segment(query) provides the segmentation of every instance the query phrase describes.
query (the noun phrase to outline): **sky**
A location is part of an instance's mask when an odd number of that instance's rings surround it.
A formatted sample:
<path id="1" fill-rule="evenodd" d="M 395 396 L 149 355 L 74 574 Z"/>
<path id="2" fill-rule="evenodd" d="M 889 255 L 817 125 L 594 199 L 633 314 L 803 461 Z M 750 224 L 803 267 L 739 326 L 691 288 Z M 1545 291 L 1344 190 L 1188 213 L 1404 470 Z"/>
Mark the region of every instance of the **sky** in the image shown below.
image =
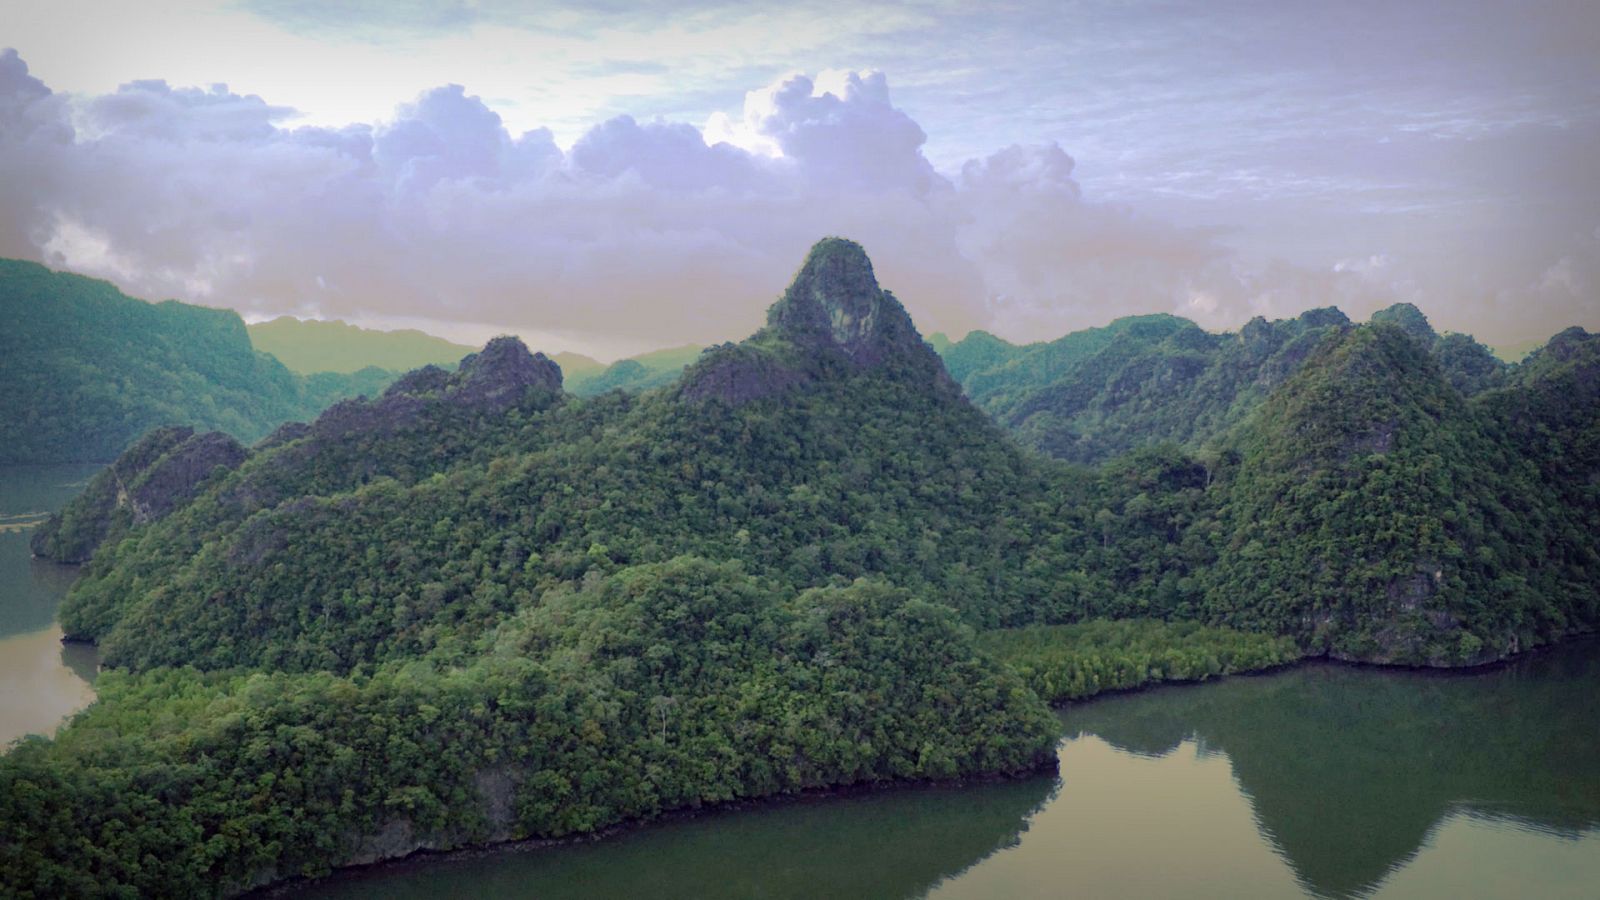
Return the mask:
<path id="1" fill-rule="evenodd" d="M 1015 341 L 1043 340 L 1129 314 L 1171 311 L 1217 331 L 1334 304 L 1358 320 L 1396 301 L 1416 302 L 1437 326 L 1503 345 L 1542 339 L 1571 324 L 1600 330 L 1600 5 L 1592 2 L 1214 0 L 1210 2 L 651 3 L 333 2 L 294 0 L 112 4 L 82 0 L 10 0 L 0 39 L 0 179 L 0 253 L 109 279 L 133 295 L 232 307 L 253 320 L 283 314 L 421 329 L 471 343 L 512 331 L 537 348 L 615 357 L 662 346 L 738 339 L 752 332 L 818 237 L 854 237 L 925 333 L 983 328 Z"/>

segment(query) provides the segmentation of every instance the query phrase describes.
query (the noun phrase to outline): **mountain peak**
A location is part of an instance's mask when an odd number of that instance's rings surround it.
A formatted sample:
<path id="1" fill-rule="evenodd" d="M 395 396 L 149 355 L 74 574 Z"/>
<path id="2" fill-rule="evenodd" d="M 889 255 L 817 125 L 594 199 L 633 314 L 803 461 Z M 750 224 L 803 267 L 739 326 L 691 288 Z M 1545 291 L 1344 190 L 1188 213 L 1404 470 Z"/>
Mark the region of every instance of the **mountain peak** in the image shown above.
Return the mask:
<path id="1" fill-rule="evenodd" d="M 1418 307 L 1408 302 L 1399 302 L 1372 314 L 1369 320 L 1373 323 L 1387 323 L 1398 327 L 1408 335 L 1425 347 L 1431 347 L 1437 335 L 1426 317 Z"/>
<path id="2" fill-rule="evenodd" d="M 778 392 L 792 385 L 812 380 L 827 371 L 878 369 L 900 370 L 940 388 L 955 389 L 936 353 L 922 339 L 901 303 L 877 282 L 870 259 L 859 243 L 831 236 L 815 243 L 790 286 L 768 312 L 767 327 L 749 343 L 712 348 L 685 376 L 683 394 L 692 399 L 715 397 L 737 404 Z M 773 357 L 762 340 L 774 336 L 791 349 Z"/>
<path id="3" fill-rule="evenodd" d="M 508 406 L 520 399 L 524 389 L 530 386 L 558 394 L 562 388 L 562 374 L 558 365 L 541 353 L 531 353 L 519 338 L 512 336 L 498 336 L 489 341 L 481 351 L 463 358 L 450 386 L 460 399 L 481 405 Z"/>
<path id="4" fill-rule="evenodd" d="M 870 259 L 859 243 L 831 236 L 815 243 L 785 295 L 768 310 L 768 326 L 802 347 L 835 346 L 857 363 L 871 365 L 883 359 L 888 351 L 910 337 L 920 346 L 921 340 L 903 307 L 877 283 Z"/>

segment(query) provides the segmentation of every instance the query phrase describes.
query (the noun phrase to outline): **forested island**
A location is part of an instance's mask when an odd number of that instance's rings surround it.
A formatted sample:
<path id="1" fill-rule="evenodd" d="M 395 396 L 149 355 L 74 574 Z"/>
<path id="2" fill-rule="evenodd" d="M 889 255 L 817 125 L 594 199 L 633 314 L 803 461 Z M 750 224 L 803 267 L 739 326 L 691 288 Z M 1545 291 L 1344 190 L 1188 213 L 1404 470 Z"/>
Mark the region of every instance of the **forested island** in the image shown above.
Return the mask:
<path id="1" fill-rule="evenodd" d="M 1054 764 L 1055 723 L 1046 704 L 1162 679 L 1199 679 L 1316 657 L 1417 666 L 1479 665 L 1594 628 L 1600 620 L 1600 340 L 1574 327 L 1512 367 L 1463 336 L 1437 336 L 1414 308 L 1396 307 L 1361 325 L 1330 309 L 1217 336 L 1175 317 L 1142 317 L 1024 349 L 980 335 L 929 345 L 854 242 L 820 241 L 755 336 L 710 348 L 660 389 L 574 396 L 553 361 L 503 337 L 448 370 L 427 366 L 398 379 L 376 398 L 340 401 L 308 425 L 286 424 L 253 446 L 177 428 L 147 434 L 35 538 L 39 554 L 90 562 L 60 613 L 67 635 L 101 645 L 100 699 L 53 739 L 27 738 L 0 760 L 0 885 L 24 896 L 106 892 L 222 894 L 429 848 L 580 834 L 682 808 L 857 784 L 1018 774 Z"/>

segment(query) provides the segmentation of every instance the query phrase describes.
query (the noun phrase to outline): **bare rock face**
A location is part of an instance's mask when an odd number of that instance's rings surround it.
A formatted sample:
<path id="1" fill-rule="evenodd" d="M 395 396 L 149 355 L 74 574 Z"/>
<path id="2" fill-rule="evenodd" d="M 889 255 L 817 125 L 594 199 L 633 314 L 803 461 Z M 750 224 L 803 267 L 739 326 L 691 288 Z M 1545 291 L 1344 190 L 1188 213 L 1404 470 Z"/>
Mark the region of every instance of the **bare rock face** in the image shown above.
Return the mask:
<path id="1" fill-rule="evenodd" d="M 430 364 L 406 373 L 392 383 L 384 393 L 385 398 L 399 395 L 422 396 L 444 390 L 448 385 L 451 377 L 449 372 L 437 366 Z"/>
<path id="2" fill-rule="evenodd" d="M 693 402 L 714 399 L 737 405 L 784 391 L 793 386 L 835 374 L 879 370 L 918 379 L 935 388 L 957 392 L 936 353 L 922 339 L 900 302 L 878 285 L 869 259 L 860 244 L 840 238 L 827 238 L 814 245 L 790 287 L 768 311 L 767 327 L 744 344 L 713 347 L 684 375 L 680 395 Z"/>
<path id="3" fill-rule="evenodd" d="M 127 492 L 127 500 L 132 512 L 133 524 L 141 524 L 161 518 L 193 498 L 203 482 L 219 469 L 230 471 L 241 465 L 248 457 L 248 451 L 229 435 L 219 432 L 210 432 L 190 437 L 161 457 L 156 463 L 134 480 Z"/>
<path id="4" fill-rule="evenodd" d="M 66 563 L 85 562 L 102 543 L 129 527 L 160 519 L 192 499 L 216 471 L 237 469 L 249 456 L 249 452 L 230 436 L 219 432 L 196 434 L 188 427 L 162 427 L 149 432 L 91 481 L 86 490 L 38 529 L 30 543 L 34 555 Z"/>
<path id="5" fill-rule="evenodd" d="M 870 367 L 898 357 L 937 357 L 924 343 L 903 307 L 892 295 L 879 287 L 869 259 L 860 244 L 840 238 L 827 238 L 814 245 L 799 273 L 782 298 L 768 310 L 768 327 L 794 343 L 815 352 L 838 351 L 859 367 Z"/>

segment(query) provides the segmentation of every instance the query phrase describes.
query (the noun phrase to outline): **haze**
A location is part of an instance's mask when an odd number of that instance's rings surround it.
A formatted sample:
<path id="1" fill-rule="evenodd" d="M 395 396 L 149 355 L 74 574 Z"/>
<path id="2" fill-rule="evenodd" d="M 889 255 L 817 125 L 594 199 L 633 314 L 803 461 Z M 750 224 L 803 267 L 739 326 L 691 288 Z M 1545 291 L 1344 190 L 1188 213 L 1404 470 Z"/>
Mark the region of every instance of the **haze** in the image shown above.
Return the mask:
<path id="1" fill-rule="evenodd" d="M 924 332 L 985 328 L 1015 341 L 1044 339 L 1131 313 L 1171 311 L 1218 329 L 1334 303 L 1356 318 L 1401 299 L 1418 304 L 1437 325 L 1502 345 L 1543 338 L 1567 325 L 1600 325 L 1600 7 L 1587 3 L 1014 3 L 979 13 L 966 4 L 614 4 L 556 5 L 254 2 L 121 7 L 59 2 L 10 4 L 0 66 L 0 253 L 110 279 L 134 295 L 234 307 L 248 316 L 338 317 L 375 327 L 409 326 L 465 341 L 513 330 L 535 346 L 605 355 L 747 335 L 811 242 L 828 233 L 859 239 Z"/>

